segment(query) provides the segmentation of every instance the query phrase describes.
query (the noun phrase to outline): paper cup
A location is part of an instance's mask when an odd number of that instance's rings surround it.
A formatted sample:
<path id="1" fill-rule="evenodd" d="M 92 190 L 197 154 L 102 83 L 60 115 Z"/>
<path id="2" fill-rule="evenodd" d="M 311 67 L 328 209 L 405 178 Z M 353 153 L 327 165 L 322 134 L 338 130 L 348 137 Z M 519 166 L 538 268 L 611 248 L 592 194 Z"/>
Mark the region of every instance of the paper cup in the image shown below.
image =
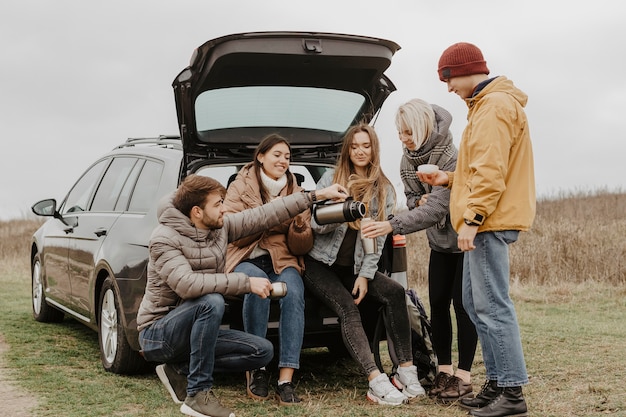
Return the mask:
<path id="1" fill-rule="evenodd" d="M 436 165 L 432 164 L 424 164 L 418 166 L 418 172 L 425 174 L 432 174 L 438 171 L 439 169 L 440 168 Z"/>

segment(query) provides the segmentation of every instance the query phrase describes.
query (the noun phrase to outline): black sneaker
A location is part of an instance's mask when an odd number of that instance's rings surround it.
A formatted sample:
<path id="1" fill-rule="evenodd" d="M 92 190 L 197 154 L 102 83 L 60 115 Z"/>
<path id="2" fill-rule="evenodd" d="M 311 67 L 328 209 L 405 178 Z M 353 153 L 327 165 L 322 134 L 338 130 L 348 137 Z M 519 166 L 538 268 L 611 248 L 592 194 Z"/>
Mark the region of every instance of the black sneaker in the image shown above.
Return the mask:
<path id="1" fill-rule="evenodd" d="M 301 399 L 297 396 L 295 392 L 295 388 L 291 382 L 288 382 L 277 385 L 276 392 L 276 398 L 280 405 L 293 405 L 301 402 Z"/>
<path id="2" fill-rule="evenodd" d="M 267 400 L 269 397 L 269 383 L 268 374 L 266 370 L 259 369 L 251 371 L 246 371 L 246 390 L 249 397 L 255 400 Z"/>
<path id="3" fill-rule="evenodd" d="M 172 367 L 167 364 L 161 364 L 156 367 L 156 372 L 159 378 L 176 404 L 182 404 L 187 396 L 186 390 L 187 386 L 187 376 L 178 374 Z"/>

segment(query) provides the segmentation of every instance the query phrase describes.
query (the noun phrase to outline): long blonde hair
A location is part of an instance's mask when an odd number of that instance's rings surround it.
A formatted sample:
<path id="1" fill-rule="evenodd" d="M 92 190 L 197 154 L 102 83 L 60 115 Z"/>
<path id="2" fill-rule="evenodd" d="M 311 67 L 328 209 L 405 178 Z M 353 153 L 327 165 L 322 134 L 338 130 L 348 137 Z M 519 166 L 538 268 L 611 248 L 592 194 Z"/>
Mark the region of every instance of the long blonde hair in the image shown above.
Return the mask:
<path id="1" fill-rule="evenodd" d="M 375 198 L 378 204 L 378 212 L 376 216 L 376 220 L 386 220 L 386 216 L 385 209 L 388 191 L 393 193 L 394 205 L 396 196 L 394 187 L 382 170 L 380 162 L 380 141 L 373 127 L 365 123 L 360 123 L 349 128 L 344 137 L 341 151 L 335 171 L 333 181 L 346 187 L 354 200 L 363 202 L 367 204 Z M 371 154 L 370 163 L 366 170 L 366 176 L 357 175 L 354 165 L 350 158 L 351 147 L 353 143 L 355 134 L 360 132 L 364 132 L 368 134 L 371 142 Z M 348 224 L 353 229 L 360 229 L 360 220 Z M 372 213 L 369 212 L 369 206 L 367 216 L 371 217 Z"/>

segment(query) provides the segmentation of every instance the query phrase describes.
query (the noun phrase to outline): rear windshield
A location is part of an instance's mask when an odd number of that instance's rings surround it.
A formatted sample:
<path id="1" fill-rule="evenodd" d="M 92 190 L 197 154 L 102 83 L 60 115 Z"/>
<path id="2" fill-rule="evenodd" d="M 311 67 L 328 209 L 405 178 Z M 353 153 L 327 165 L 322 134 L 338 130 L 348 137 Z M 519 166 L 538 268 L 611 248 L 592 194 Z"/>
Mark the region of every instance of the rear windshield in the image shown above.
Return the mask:
<path id="1" fill-rule="evenodd" d="M 304 87 L 266 86 L 254 86 L 250 87 L 234 87 L 205 91 L 196 98 L 195 107 L 197 130 L 202 131 L 242 127 L 288 127 L 325 130 L 335 132 L 345 132 L 350 125 L 364 103 L 364 97 L 356 93 L 337 90 Z"/>

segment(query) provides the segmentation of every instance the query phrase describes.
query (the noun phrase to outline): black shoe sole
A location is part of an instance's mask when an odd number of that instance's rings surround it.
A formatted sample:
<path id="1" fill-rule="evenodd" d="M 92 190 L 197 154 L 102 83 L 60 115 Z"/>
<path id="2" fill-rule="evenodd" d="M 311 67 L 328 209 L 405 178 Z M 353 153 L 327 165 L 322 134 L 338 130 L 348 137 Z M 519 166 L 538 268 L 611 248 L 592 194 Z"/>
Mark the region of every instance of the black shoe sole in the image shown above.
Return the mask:
<path id="1" fill-rule="evenodd" d="M 284 406 L 290 406 L 297 405 L 301 404 L 301 401 L 295 402 L 286 402 L 282 400 L 279 394 L 276 394 L 275 397 L 279 405 Z"/>
<path id="2" fill-rule="evenodd" d="M 437 397 L 437 401 L 442 403 L 445 404 L 451 404 L 459 401 L 459 405 L 461 405 L 460 400 L 474 398 L 474 394 L 475 393 L 471 392 L 458 397 L 451 397 L 443 398 L 439 396 Z M 476 408 L 471 408 L 474 409 Z"/>

